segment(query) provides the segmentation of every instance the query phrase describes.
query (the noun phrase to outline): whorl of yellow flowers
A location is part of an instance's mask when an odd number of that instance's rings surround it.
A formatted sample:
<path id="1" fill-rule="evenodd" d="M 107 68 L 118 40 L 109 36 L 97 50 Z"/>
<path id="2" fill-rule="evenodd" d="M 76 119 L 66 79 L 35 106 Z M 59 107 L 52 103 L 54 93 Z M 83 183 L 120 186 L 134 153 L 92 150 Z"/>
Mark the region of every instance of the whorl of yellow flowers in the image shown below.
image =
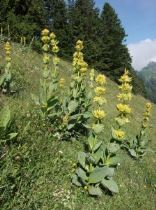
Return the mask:
<path id="1" fill-rule="evenodd" d="M 147 128 L 148 124 L 151 111 L 152 106 L 151 103 L 146 103 L 145 109 L 145 113 L 143 115 L 144 117 L 142 123 L 142 127 L 143 129 Z"/>
<path id="2" fill-rule="evenodd" d="M 132 88 L 131 83 L 132 79 L 133 78 L 129 77 L 129 73 L 128 70 L 125 69 L 125 70 L 124 74 L 120 77 L 119 82 L 122 84 L 118 86 L 120 87 L 119 88 L 120 92 L 117 96 L 117 97 L 120 102 L 120 103 L 116 105 L 117 110 L 119 113 L 117 117 L 115 119 L 118 125 L 118 129 L 113 129 L 113 137 L 118 140 L 124 140 L 126 135 L 124 131 L 122 130 L 122 126 L 127 123 L 130 122 L 128 118 L 128 116 L 132 111 L 129 105 L 130 104 L 128 104 L 132 97 L 132 92 L 131 94 Z"/>
<path id="3" fill-rule="evenodd" d="M 125 137 L 125 132 L 119 129 L 118 130 L 114 130 L 114 134 L 115 138 L 119 140 L 123 140 Z"/>
<path id="4" fill-rule="evenodd" d="M 59 81 L 59 85 L 62 89 L 64 87 L 65 83 L 65 79 L 63 78 L 62 77 Z"/>
<path id="5" fill-rule="evenodd" d="M 93 111 L 93 115 L 96 119 L 100 119 L 100 120 L 104 118 L 106 115 L 105 111 L 98 109 L 100 110 L 95 110 Z"/>
<path id="6" fill-rule="evenodd" d="M 119 115 L 116 119 L 116 120 L 120 125 L 119 121 L 120 123 L 122 120 L 122 125 L 128 122 L 129 122 L 128 117 L 128 116 L 131 112 L 131 109 L 128 103 L 131 100 L 132 96 L 132 88 L 131 83 L 132 79 L 133 78 L 129 77 L 129 74 L 128 69 L 127 71 L 126 68 L 124 73 L 119 80 L 121 82 L 121 86 L 120 84 L 119 87 L 120 92 L 117 96 L 118 100 L 122 102 L 118 104 L 117 105 L 116 107 L 119 113 Z"/>
<path id="7" fill-rule="evenodd" d="M 78 40 L 76 43 L 75 50 L 76 48 L 76 51 L 73 56 L 73 65 L 75 73 L 77 73 L 81 76 L 87 75 L 86 74 L 86 73 L 88 69 L 88 65 L 84 60 L 84 56 L 82 52 L 81 52 L 83 49 L 84 48 L 83 43 L 81 40 Z"/>
<path id="8" fill-rule="evenodd" d="M 9 42 L 6 42 L 5 47 L 4 47 L 6 55 L 6 59 L 7 63 L 10 63 L 11 61 L 11 46 Z"/>
<path id="9" fill-rule="evenodd" d="M 49 33 L 50 33 L 48 29 L 44 29 L 41 33 L 41 39 L 43 43 L 43 47 L 42 48 L 44 52 L 48 52 L 49 48 L 49 40 L 50 42 Z"/>
<path id="10" fill-rule="evenodd" d="M 117 109 L 120 113 L 125 114 L 130 114 L 131 112 L 131 107 L 130 109 L 129 105 L 123 104 L 117 104 Z"/>
<path id="11" fill-rule="evenodd" d="M 96 85 L 99 85 L 93 90 L 95 91 L 95 95 L 93 99 L 94 104 L 95 102 L 95 107 L 99 107 L 97 109 L 93 110 L 92 115 L 93 113 L 94 118 L 99 121 L 100 120 L 102 120 L 106 115 L 105 111 L 102 108 L 102 106 L 106 101 L 104 97 L 105 90 L 104 85 L 106 83 L 106 79 L 104 75 L 100 74 L 98 75 L 97 75 L 95 79 L 96 83 Z"/>
<path id="12" fill-rule="evenodd" d="M 106 83 L 106 79 L 104 75 L 103 74 L 99 74 L 96 78 L 96 83 L 99 85 L 104 85 Z"/>
<path id="13" fill-rule="evenodd" d="M 59 43 L 57 39 L 56 40 L 56 36 L 54 32 L 51 32 L 50 35 L 50 40 L 52 48 L 52 51 L 54 55 L 53 58 L 53 62 L 56 67 L 59 63 L 60 61 L 60 60 L 58 56 L 57 55 L 59 51 L 58 43 Z"/>
<path id="14" fill-rule="evenodd" d="M 43 47 L 42 48 L 44 53 L 43 58 L 43 62 L 45 66 L 45 68 L 46 70 L 49 63 L 50 59 L 50 58 L 48 54 L 49 48 L 49 43 L 50 39 L 49 34 L 50 33 L 48 29 L 44 29 L 41 33 L 41 39 L 43 43 Z"/>
<path id="15" fill-rule="evenodd" d="M 51 33 L 50 34 L 51 43 L 52 49 L 52 51 L 55 55 L 56 54 L 59 52 L 58 42 L 59 43 L 56 38 L 56 36 L 53 32 Z"/>
<path id="16" fill-rule="evenodd" d="M 119 80 L 120 83 L 121 81 L 121 85 L 119 85 L 119 88 L 120 92 L 117 97 L 119 101 L 123 101 L 121 102 L 125 103 L 131 100 L 132 96 L 132 92 L 131 94 L 132 88 L 131 83 L 132 79 L 133 78 L 129 77 L 129 73 L 128 70 L 125 69 L 125 71 L 123 75 Z"/>

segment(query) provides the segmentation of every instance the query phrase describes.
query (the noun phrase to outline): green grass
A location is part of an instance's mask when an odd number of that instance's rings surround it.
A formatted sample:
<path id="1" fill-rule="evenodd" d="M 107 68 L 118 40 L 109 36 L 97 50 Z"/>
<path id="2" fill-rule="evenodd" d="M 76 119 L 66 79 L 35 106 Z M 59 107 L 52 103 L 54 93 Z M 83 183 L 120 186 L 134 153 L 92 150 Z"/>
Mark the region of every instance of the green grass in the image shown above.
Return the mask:
<path id="1" fill-rule="evenodd" d="M 155 154 L 149 154 L 140 161 L 134 161 L 123 151 L 123 159 L 120 166 L 118 167 L 115 179 L 119 185 L 120 193 L 113 196 L 106 194 L 99 198 L 89 197 L 83 188 L 77 188 L 71 184 L 71 175 L 74 169 L 73 165 L 76 161 L 78 151 L 83 149 L 84 138 L 80 141 L 68 142 L 60 141 L 55 138 L 50 128 L 44 127 L 43 123 L 36 115 L 33 111 L 33 103 L 31 99 L 30 93 L 38 93 L 39 81 L 42 68 L 42 59 L 40 55 L 28 49 L 22 49 L 17 45 L 14 44 L 13 59 L 13 70 L 15 75 L 18 75 L 17 81 L 21 82 L 20 87 L 25 86 L 19 93 L 13 97 L 7 97 L 0 94 L 0 106 L 8 104 L 15 113 L 16 119 L 16 123 L 19 133 L 18 141 L 11 145 L 9 151 L 4 158 L 3 164 L 0 168 L 1 169 L 0 184 L 0 209 L 5 210 L 54 210 L 52 209 L 63 210 L 69 209 L 76 210 L 155 210 L 156 202 L 156 178 L 155 171 L 156 161 Z M 111 126 L 117 113 L 115 107 L 117 102 L 116 97 L 118 92 L 117 85 L 107 78 L 107 94 L 106 92 L 107 103 L 104 107 L 107 113 L 105 124 L 105 130 L 103 138 L 104 142 L 107 142 L 110 136 Z M 136 135 L 138 130 L 144 108 L 144 104 L 147 102 L 142 96 L 134 96 L 131 105 L 133 109 L 132 119 L 127 129 L 130 136 Z M 150 145 L 152 149 L 156 149 L 156 142 L 155 138 L 156 134 L 156 105 L 153 104 L 151 119 L 151 126 L 149 130 L 151 141 Z M 61 75 L 70 81 L 70 74 L 71 64 L 65 61 L 61 61 Z M 4 52 L 0 49 L 0 61 L 3 65 Z"/>

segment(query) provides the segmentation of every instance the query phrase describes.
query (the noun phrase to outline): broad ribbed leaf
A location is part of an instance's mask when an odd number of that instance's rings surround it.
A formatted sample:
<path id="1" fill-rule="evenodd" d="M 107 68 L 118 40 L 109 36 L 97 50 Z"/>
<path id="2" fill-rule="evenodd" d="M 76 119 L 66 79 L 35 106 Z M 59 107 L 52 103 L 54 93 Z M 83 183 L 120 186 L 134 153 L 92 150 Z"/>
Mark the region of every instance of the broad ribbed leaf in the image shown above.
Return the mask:
<path id="1" fill-rule="evenodd" d="M 79 182 L 78 177 L 77 175 L 73 175 L 72 178 L 72 183 L 76 185 L 77 186 L 81 186 L 83 185 Z"/>
<path id="2" fill-rule="evenodd" d="M 102 141 L 98 142 L 93 148 L 94 153 L 97 149 L 98 150 L 102 143 Z"/>
<path id="3" fill-rule="evenodd" d="M 131 156 L 136 157 L 137 157 L 137 155 L 134 149 L 129 149 L 129 151 L 131 155 Z"/>
<path id="4" fill-rule="evenodd" d="M 90 174 L 89 179 L 89 183 L 97 183 L 102 181 L 105 177 L 109 177 L 113 176 L 114 172 L 114 168 L 110 168 L 106 166 L 102 168 L 97 168 Z"/>
<path id="5" fill-rule="evenodd" d="M 101 196 L 102 195 L 102 191 L 101 190 L 99 187 L 89 186 L 88 191 L 90 195 L 97 196 Z"/>
<path id="6" fill-rule="evenodd" d="M 11 140 L 17 137 L 18 133 L 10 133 L 9 136 L 10 141 Z"/>
<path id="7" fill-rule="evenodd" d="M 78 161 L 81 165 L 84 169 L 85 167 L 86 155 L 87 154 L 83 152 L 79 152 L 78 155 Z"/>
<path id="8" fill-rule="evenodd" d="M 0 113 L 0 127 L 4 129 L 5 129 L 9 126 L 11 118 L 11 113 L 9 107 L 10 106 L 7 106 L 3 108 Z"/>
<path id="9" fill-rule="evenodd" d="M 88 143 L 91 150 L 92 150 L 94 146 L 95 146 L 97 142 L 97 138 L 92 136 L 91 135 L 88 139 Z"/>
<path id="10" fill-rule="evenodd" d="M 119 144 L 115 143 L 110 143 L 108 146 L 108 151 L 109 149 L 110 153 L 116 153 L 120 148 Z"/>
<path id="11" fill-rule="evenodd" d="M 104 128 L 105 127 L 101 124 L 94 124 L 92 128 L 96 134 L 98 134 L 102 132 Z"/>
<path id="12" fill-rule="evenodd" d="M 107 188 L 107 189 L 113 193 L 118 193 L 119 191 L 118 186 L 115 181 L 111 179 L 112 180 L 109 180 L 103 179 L 101 183 L 103 187 Z"/>
<path id="13" fill-rule="evenodd" d="M 75 112 L 76 109 L 78 105 L 79 104 L 75 101 L 70 101 L 68 107 L 69 113 Z"/>
<path id="14" fill-rule="evenodd" d="M 84 181 L 88 179 L 88 176 L 87 178 L 86 173 L 83 169 L 79 168 L 78 168 L 76 172 L 76 173 L 78 176 L 79 177 L 83 180 L 84 180 Z"/>

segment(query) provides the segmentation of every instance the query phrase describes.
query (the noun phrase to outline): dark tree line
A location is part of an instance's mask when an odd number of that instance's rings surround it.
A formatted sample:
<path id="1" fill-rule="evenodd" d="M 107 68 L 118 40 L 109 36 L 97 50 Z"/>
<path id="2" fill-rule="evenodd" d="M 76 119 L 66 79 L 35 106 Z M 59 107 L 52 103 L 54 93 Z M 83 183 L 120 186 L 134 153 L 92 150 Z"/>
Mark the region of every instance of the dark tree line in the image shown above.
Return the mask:
<path id="1" fill-rule="evenodd" d="M 101 12 L 95 6 L 94 0 L 70 0 L 66 1 L 62 0 L 4 0 L 0 2 L 0 23 L 6 34 L 9 25 L 12 40 L 19 41 L 21 36 L 26 36 L 28 41 L 30 41 L 34 35 L 36 38 L 35 44 L 37 48 L 38 38 L 41 30 L 46 27 L 55 32 L 60 42 L 59 45 L 61 49 L 60 56 L 70 60 L 74 51 L 74 47 L 76 40 L 80 39 L 84 41 L 85 47 L 84 51 L 86 60 L 89 64 L 105 74 L 113 80 L 117 82 L 123 72 L 125 67 L 129 69 L 133 78 L 134 92 L 137 93 L 145 94 L 145 89 L 142 80 L 138 78 L 131 65 L 131 58 L 126 45 L 125 46 L 126 35 L 125 31 L 118 16 L 115 11 L 109 3 L 105 3 Z"/>

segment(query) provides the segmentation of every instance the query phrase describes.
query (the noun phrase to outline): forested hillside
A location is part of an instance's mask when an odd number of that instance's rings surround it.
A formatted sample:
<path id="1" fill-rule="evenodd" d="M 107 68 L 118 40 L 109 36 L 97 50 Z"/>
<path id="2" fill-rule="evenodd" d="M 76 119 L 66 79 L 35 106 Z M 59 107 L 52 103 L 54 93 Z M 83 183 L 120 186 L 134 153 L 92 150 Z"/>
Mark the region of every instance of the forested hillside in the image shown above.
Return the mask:
<path id="1" fill-rule="evenodd" d="M 146 88 L 148 98 L 155 103 L 156 103 L 156 63 L 154 62 L 152 62 L 150 63 L 139 72 L 138 73 L 139 77 L 143 80 Z"/>
<path id="2" fill-rule="evenodd" d="M 22 36 L 26 37 L 26 41 L 28 45 L 32 40 L 33 48 L 41 52 L 41 43 L 39 38 L 41 30 L 45 27 L 49 28 L 50 31 L 54 31 L 57 35 L 59 41 L 60 55 L 64 58 L 71 59 L 74 49 L 75 42 L 79 39 L 83 40 L 85 45 L 85 58 L 90 66 L 106 74 L 110 78 L 116 82 L 118 82 L 119 77 L 123 74 L 125 67 L 129 69 L 133 78 L 133 93 L 145 95 L 145 89 L 142 80 L 139 79 L 131 64 L 131 58 L 126 45 L 126 33 L 116 12 L 108 2 L 104 4 L 102 11 L 95 7 L 95 4 L 93 0 L 70 0 L 66 1 L 62 0 L 27 0 L 23 1 L 19 0 L 4 0 L 0 2 L 0 16 L 1 32 L 10 37 L 13 41 L 20 42 Z"/>

